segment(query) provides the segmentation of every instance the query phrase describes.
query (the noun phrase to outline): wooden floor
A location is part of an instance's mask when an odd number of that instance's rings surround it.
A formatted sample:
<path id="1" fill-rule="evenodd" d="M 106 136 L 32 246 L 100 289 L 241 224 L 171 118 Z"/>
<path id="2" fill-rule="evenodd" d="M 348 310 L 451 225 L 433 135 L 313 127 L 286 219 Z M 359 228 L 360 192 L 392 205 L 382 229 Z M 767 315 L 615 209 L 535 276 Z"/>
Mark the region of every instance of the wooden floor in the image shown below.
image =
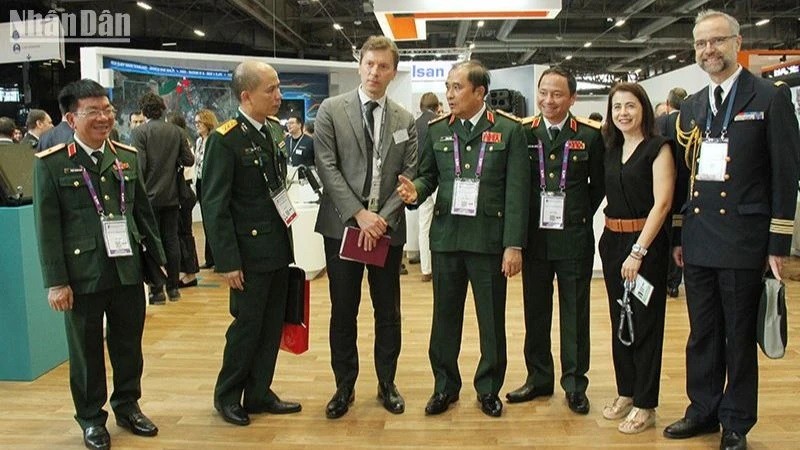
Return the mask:
<path id="1" fill-rule="evenodd" d="M 681 417 L 687 404 L 684 383 L 684 349 L 689 325 L 683 296 L 668 301 L 660 403 L 656 428 L 635 436 L 624 436 L 616 430 L 617 422 L 602 419 L 601 407 L 615 396 L 607 300 L 601 279 L 592 283 L 591 328 L 592 348 L 588 395 L 593 407 L 587 417 L 570 413 L 561 392 L 548 399 L 506 406 L 500 419 L 485 417 L 478 408 L 471 382 L 478 356 L 477 327 L 473 307 L 467 307 L 461 363 L 464 386 L 459 403 L 442 416 L 426 417 L 423 410 L 434 383 L 427 356 L 432 301 L 431 284 L 419 282 L 419 265 L 409 265 L 410 274 L 402 277 L 403 345 L 396 382 L 406 401 L 406 412 L 398 417 L 385 411 L 376 400 L 376 382 L 372 354 L 372 314 L 366 291 L 360 314 L 361 375 L 356 388 L 356 402 L 342 420 L 326 420 L 323 410 L 334 390 L 327 339 L 329 308 L 326 276 L 312 281 L 311 349 L 300 357 L 281 352 L 273 388 L 284 399 L 302 402 L 303 412 L 289 416 L 255 415 L 249 428 L 225 424 L 212 407 L 212 394 L 229 321 L 227 291 L 216 274 L 203 270 L 199 287 L 184 289 L 180 302 L 148 308 L 144 340 L 145 361 L 141 407 L 158 425 L 161 433 L 155 438 L 137 437 L 115 426 L 112 413 L 108 425 L 115 448 L 179 449 L 312 448 L 321 449 L 424 448 L 478 449 L 489 448 L 581 448 L 686 449 L 719 448 L 719 435 L 711 435 L 684 441 L 670 441 L 660 435 L 664 426 Z M 68 367 L 66 363 L 32 382 L 0 382 L 0 449 L 82 449 L 81 432 L 74 419 L 68 384 Z M 798 352 L 800 283 L 787 280 L 790 314 L 790 350 L 783 360 L 760 359 L 759 423 L 748 436 L 751 449 L 795 449 L 800 436 L 800 356 Z M 525 373 L 522 350 L 524 332 L 520 277 L 513 278 L 509 285 L 507 324 L 509 366 L 502 394 L 524 382 Z M 554 355 L 558 355 L 558 319 L 554 321 Z M 800 272 L 800 262 L 792 261 L 786 275 Z"/>

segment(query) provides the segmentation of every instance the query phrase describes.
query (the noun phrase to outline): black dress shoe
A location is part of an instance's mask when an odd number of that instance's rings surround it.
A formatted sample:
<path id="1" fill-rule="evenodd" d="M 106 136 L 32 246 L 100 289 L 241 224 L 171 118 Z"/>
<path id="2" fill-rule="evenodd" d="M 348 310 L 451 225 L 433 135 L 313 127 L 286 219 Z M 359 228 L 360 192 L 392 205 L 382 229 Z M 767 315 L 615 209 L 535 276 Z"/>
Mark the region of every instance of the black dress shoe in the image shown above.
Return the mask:
<path id="1" fill-rule="evenodd" d="M 685 417 L 666 427 L 663 432 L 664 437 L 672 439 L 684 439 L 704 434 L 715 433 L 719 431 L 719 424 L 715 422 L 706 423 L 697 421 Z"/>
<path id="2" fill-rule="evenodd" d="M 383 407 L 388 411 L 394 414 L 400 414 L 404 412 L 405 404 L 404 400 L 393 383 L 381 383 L 378 384 L 378 391 L 377 396 L 378 400 L 382 402 Z"/>
<path id="3" fill-rule="evenodd" d="M 168 297 L 171 302 L 175 302 L 179 300 L 181 296 L 181 295 L 178 289 L 174 289 L 168 289 L 167 292 Z"/>
<path id="4" fill-rule="evenodd" d="M 588 398 L 584 392 L 567 392 L 566 396 L 568 403 L 569 408 L 574 412 L 578 414 L 588 414 L 590 408 L 590 404 Z"/>
<path id="5" fill-rule="evenodd" d="M 83 438 L 85 446 L 90 449 L 99 450 L 106 450 L 111 448 L 111 441 L 109 433 L 104 425 L 98 425 L 96 426 L 91 426 L 83 430 Z"/>
<path id="6" fill-rule="evenodd" d="M 547 396 L 553 396 L 553 388 L 547 389 L 535 386 L 526 383 L 526 384 L 517 389 L 506 394 L 506 398 L 509 403 L 518 403 L 530 401 L 538 397 Z"/>
<path id="7" fill-rule="evenodd" d="M 667 293 L 669 297 L 673 298 L 677 298 L 679 294 L 679 291 L 678 286 L 668 286 L 667 289 Z"/>
<path id="8" fill-rule="evenodd" d="M 136 411 L 129 414 L 116 416 L 116 421 L 117 425 L 130 431 L 135 435 L 144 436 L 156 436 L 158 432 L 157 426 L 147 417 L 141 411 Z"/>
<path id="9" fill-rule="evenodd" d="M 188 282 L 185 282 L 181 280 L 179 280 L 178 285 L 179 288 L 183 288 L 194 287 L 198 285 L 198 281 L 197 278 L 194 279 Z"/>
<path id="10" fill-rule="evenodd" d="M 457 402 L 459 398 L 458 394 L 446 394 L 437 392 L 431 396 L 425 408 L 426 415 L 437 415 L 446 411 L 451 404 Z"/>
<path id="11" fill-rule="evenodd" d="M 478 395 L 478 400 L 481 406 L 481 411 L 488 416 L 493 417 L 500 417 L 502 413 L 503 406 L 501 401 L 497 394 L 493 394 L 482 394 Z"/>
<path id="12" fill-rule="evenodd" d="M 152 305 L 164 305 L 166 302 L 166 297 L 163 291 L 164 290 L 160 290 L 156 292 L 151 292 L 149 296 L 149 303 Z"/>
<path id="13" fill-rule="evenodd" d="M 330 419 L 336 419 L 345 415 L 348 411 L 350 406 L 354 401 L 354 390 L 347 388 L 339 388 L 326 406 L 326 417 Z"/>
<path id="14" fill-rule="evenodd" d="M 724 430 L 720 445 L 720 450 L 745 450 L 747 447 L 746 436 L 734 431 Z"/>
<path id="15" fill-rule="evenodd" d="M 251 406 L 244 407 L 248 413 L 253 413 L 288 414 L 300 412 L 302 408 L 301 404 L 294 402 L 283 401 L 270 391 L 271 395 L 268 401 L 261 405 L 251 407 Z"/>
<path id="16" fill-rule="evenodd" d="M 250 424 L 250 419 L 248 413 L 243 407 L 236 403 L 232 403 L 234 404 L 222 405 L 215 404 L 215 408 L 219 411 L 225 421 L 235 425 L 245 426 Z"/>

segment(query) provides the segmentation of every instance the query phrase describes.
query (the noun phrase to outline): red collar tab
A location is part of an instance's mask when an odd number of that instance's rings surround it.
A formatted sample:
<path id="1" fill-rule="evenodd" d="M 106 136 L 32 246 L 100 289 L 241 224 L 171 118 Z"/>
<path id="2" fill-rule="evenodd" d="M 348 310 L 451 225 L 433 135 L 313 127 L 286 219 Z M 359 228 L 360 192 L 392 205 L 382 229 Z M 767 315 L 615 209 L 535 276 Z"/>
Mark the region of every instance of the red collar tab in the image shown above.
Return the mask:
<path id="1" fill-rule="evenodd" d="M 456 118 L 454 114 L 451 114 L 450 118 L 448 122 L 448 125 L 452 125 L 454 122 Z"/>
<path id="2" fill-rule="evenodd" d="M 487 109 L 486 113 L 487 115 L 487 120 L 492 124 L 496 123 L 495 122 L 494 112 L 493 114 L 493 112 Z"/>
<path id="3" fill-rule="evenodd" d="M 573 132 L 577 132 L 577 122 L 574 118 L 570 118 L 570 128 L 571 128 Z"/>
<path id="4" fill-rule="evenodd" d="M 539 125 L 541 120 L 541 116 L 535 116 L 532 122 L 532 128 L 537 128 Z"/>
<path id="5" fill-rule="evenodd" d="M 68 151 L 68 157 L 71 158 L 75 156 L 77 152 L 76 144 L 73 142 L 69 144 L 67 149 Z"/>

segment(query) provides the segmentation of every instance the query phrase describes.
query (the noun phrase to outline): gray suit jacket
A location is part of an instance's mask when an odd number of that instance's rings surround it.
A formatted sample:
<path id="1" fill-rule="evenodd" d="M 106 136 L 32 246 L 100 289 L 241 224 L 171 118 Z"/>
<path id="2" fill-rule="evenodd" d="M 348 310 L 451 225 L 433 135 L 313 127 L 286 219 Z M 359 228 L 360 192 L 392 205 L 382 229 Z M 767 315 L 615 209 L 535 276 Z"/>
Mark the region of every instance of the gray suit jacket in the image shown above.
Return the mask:
<path id="1" fill-rule="evenodd" d="M 153 119 L 133 130 L 131 134 L 131 145 L 137 149 L 140 167 L 143 174 L 149 200 L 154 208 L 170 207 L 179 205 L 177 184 L 176 180 L 178 166 L 191 166 L 194 162 L 194 156 L 189 147 L 189 143 L 182 129 L 171 123 L 166 122 L 162 119 Z"/>
<path id="2" fill-rule="evenodd" d="M 44 133 L 41 137 L 37 145 L 37 151 L 45 150 L 56 145 L 67 142 L 72 138 L 74 131 L 69 125 L 65 119 L 63 119 L 58 125 Z"/>
<path id="3" fill-rule="evenodd" d="M 356 89 L 347 93 L 324 100 L 319 108 L 315 122 L 314 142 L 316 167 L 323 185 L 323 194 L 317 219 L 315 231 L 328 238 L 341 239 L 345 225 L 356 226 L 354 215 L 367 204 L 362 192 L 368 170 L 372 170 L 372 161 L 368 160 L 360 100 Z M 382 159 L 378 214 L 388 221 L 391 246 L 404 245 L 406 238 L 404 204 L 396 192 L 398 182 L 397 177 L 401 174 L 412 179 L 415 175 L 417 166 L 417 134 L 413 116 L 400 105 L 387 98 L 385 121 L 380 144 L 375 147 Z M 404 129 L 408 139 L 400 138 L 394 133 Z"/>

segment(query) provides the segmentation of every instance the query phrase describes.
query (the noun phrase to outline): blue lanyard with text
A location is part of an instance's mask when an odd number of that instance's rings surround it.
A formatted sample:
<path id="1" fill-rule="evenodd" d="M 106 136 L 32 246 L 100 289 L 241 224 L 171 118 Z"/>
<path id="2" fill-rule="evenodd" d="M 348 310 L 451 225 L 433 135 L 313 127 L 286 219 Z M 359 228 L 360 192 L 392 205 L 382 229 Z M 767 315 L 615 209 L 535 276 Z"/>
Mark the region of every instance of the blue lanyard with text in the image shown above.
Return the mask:
<path id="1" fill-rule="evenodd" d="M 727 134 L 727 130 L 730 120 L 738 82 L 738 77 L 734 82 L 727 97 L 729 100 L 724 118 L 723 127 L 720 134 L 720 139 L 725 140 Z M 706 123 L 705 135 L 704 138 L 706 139 L 710 138 L 713 110 L 712 112 L 710 101 L 709 104 Z"/>
<path id="2" fill-rule="evenodd" d="M 563 156 L 561 170 L 561 178 L 559 184 L 559 188 L 562 193 L 566 189 L 566 176 L 569 158 L 569 140 L 564 145 Z M 539 140 L 537 145 L 539 161 L 540 187 L 542 191 L 546 191 L 545 171 L 544 158 L 543 144 L 541 140 Z"/>
<path id="3" fill-rule="evenodd" d="M 456 178 L 461 178 L 461 170 L 460 147 L 458 134 L 454 133 L 453 135 L 454 141 L 454 154 L 455 172 Z M 481 144 L 476 171 L 475 174 L 476 178 L 480 178 L 482 172 L 482 168 L 485 154 L 486 147 L 486 143 L 484 140 Z"/>

